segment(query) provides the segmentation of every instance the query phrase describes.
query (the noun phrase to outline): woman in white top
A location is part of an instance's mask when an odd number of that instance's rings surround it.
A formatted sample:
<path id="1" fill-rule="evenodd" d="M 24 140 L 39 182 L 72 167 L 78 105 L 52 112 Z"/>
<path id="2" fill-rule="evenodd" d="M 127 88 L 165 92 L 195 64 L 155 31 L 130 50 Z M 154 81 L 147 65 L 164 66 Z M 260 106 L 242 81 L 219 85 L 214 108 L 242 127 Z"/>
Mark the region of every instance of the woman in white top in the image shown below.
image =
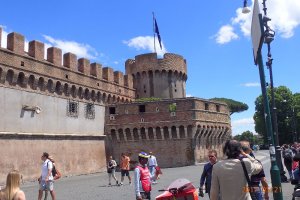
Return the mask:
<path id="1" fill-rule="evenodd" d="M 21 189 L 20 191 L 20 185 L 22 177 L 18 170 L 13 170 L 7 175 L 6 186 L 3 190 L 0 191 L 0 200 L 26 200 L 26 198 L 24 193 Z"/>
<path id="2" fill-rule="evenodd" d="M 113 177 L 116 182 L 116 185 L 118 185 L 118 181 L 115 175 L 116 166 L 117 166 L 116 162 L 117 161 L 113 160 L 112 156 L 109 156 L 109 160 L 107 164 L 107 170 L 109 178 L 109 187 L 111 184 L 111 177 Z"/>

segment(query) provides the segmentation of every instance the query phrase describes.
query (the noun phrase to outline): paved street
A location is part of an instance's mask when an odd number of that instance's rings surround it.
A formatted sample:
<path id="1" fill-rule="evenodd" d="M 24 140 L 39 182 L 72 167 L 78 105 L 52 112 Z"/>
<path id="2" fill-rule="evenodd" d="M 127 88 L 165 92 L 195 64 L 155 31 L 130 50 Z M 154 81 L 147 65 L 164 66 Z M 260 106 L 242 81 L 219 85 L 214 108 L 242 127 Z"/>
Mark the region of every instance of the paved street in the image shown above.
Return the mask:
<path id="1" fill-rule="evenodd" d="M 125 178 L 125 185 L 120 187 L 118 186 L 107 187 L 108 180 L 107 173 L 96 173 L 98 174 L 76 176 L 72 177 L 65 177 L 55 182 L 55 190 L 57 194 L 57 200 L 86 200 L 90 199 L 103 200 L 131 200 L 135 199 L 134 190 L 134 186 L 128 184 L 128 180 Z M 198 165 L 185 167 L 163 169 L 163 175 L 158 184 L 153 186 L 152 198 L 154 199 L 159 194 L 158 190 L 166 188 L 170 183 L 178 178 L 185 178 L 193 182 L 193 183 L 198 189 L 199 185 L 199 180 L 203 167 L 203 163 Z M 37 199 L 38 187 L 38 182 L 28 182 L 21 186 L 26 194 L 27 200 L 32 200 Z M 255 154 L 257 158 L 261 160 L 264 165 L 265 173 L 266 171 L 267 178 L 271 183 L 269 170 L 270 168 L 270 163 L 268 157 L 268 151 L 260 151 Z M 282 185 L 284 197 L 283 200 L 291 199 L 291 195 L 293 190 L 293 186 L 289 183 L 283 183 Z M 208 200 L 207 194 L 205 197 L 200 199 Z M 120 178 L 120 173 L 117 173 L 117 177 Z"/>

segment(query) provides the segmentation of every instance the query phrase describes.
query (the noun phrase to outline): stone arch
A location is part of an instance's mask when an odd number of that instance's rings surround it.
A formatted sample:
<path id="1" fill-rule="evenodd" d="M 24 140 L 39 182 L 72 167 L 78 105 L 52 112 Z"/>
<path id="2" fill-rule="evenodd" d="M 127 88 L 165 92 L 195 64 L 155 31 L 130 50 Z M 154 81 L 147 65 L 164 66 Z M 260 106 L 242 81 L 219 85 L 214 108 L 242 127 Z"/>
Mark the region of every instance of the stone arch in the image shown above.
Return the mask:
<path id="1" fill-rule="evenodd" d="M 139 140 L 139 135 L 138 130 L 139 129 L 135 128 L 133 130 L 133 139 L 135 140 Z"/>
<path id="2" fill-rule="evenodd" d="M 45 91 L 45 82 L 43 77 L 40 77 L 38 81 L 38 84 L 37 85 L 40 91 Z"/>
<path id="3" fill-rule="evenodd" d="M 71 93 L 70 91 L 72 97 L 75 98 L 76 98 L 77 94 L 77 89 L 75 85 L 72 85 L 71 89 Z"/>
<path id="4" fill-rule="evenodd" d="M 6 81 L 7 81 L 9 85 L 13 85 L 13 83 L 14 71 L 10 69 L 7 71 L 6 77 Z"/>
<path id="5" fill-rule="evenodd" d="M 119 103 L 120 103 L 121 100 L 119 96 L 117 96 L 116 102 Z"/>
<path id="6" fill-rule="evenodd" d="M 123 129 L 118 129 L 118 132 L 120 141 L 124 141 L 125 139 L 123 131 Z"/>
<path id="7" fill-rule="evenodd" d="M 129 103 L 129 99 L 126 99 L 125 102 L 128 103 Z"/>
<path id="8" fill-rule="evenodd" d="M 112 97 L 112 101 L 111 99 L 112 103 L 116 103 L 116 96 L 114 94 Z"/>
<path id="9" fill-rule="evenodd" d="M 111 129 L 111 137 L 113 141 L 117 141 L 116 129 L 115 131 L 115 129 Z"/>
<path id="10" fill-rule="evenodd" d="M 22 72 L 20 72 L 17 79 L 17 85 L 23 88 L 27 87 L 26 86 L 25 81 L 26 78 L 24 73 Z"/>
<path id="11" fill-rule="evenodd" d="M 69 86 L 68 83 L 65 83 L 63 88 L 63 92 L 65 96 L 69 96 L 70 94 Z"/>
<path id="12" fill-rule="evenodd" d="M 185 138 L 185 130 L 183 125 L 182 125 L 180 126 L 179 127 L 179 137 L 181 138 Z"/>
<path id="13" fill-rule="evenodd" d="M 95 100 L 97 99 L 95 90 L 92 90 L 91 93 L 91 98 L 93 101 L 97 101 Z"/>
<path id="14" fill-rule="evenodd" d="M 173 126 L 172 125 L 171 130 L 172 139 L 177 139 L 177 130 L 175 126 Z"/>
<path id="15" fill-rule="evenodd" d="M 160 129 L 160 127 L 156 127 L 156 138 L 158 139 L 162 139 L 161 127 Z"/>
<path id="16" fill-rule="evenodd" d="M 62 94 L 61 90 L 62 91 L 61 87 L 62 88 L 61 82 L 59 81 L 57 81 L 56 83 L 55 90 L 55 94 L 56 92 L 59 96 L 60 95 Z"/>
<path id="17" fill-rule="evenodd" d="M 102 101 L 101 92 L 99 90 L 97 93 L 97 102 L 101 102 Z"/>
<path id="18" fill-rule="evenodd" d="M 84 99 L 89 100 L 90 98 L 90 93 L 88 88 L 86 88 L 84 92 Z"/>
<path id="19" fill-rule="evenodd" d="M 126 128 L 125 131 L 125 133 L 127 140 L 133 140 L 131 133 L 129 128 Z"/>
<path id="20" fill-rule="evenodd" d="M 102 99 L 103 103 L 107 103 L 106 100 L 106 93 L 103 93 L 102 95 Z"/>
<path id="21" fill-rule="evenodd" d="M 35 76 L 34 75 L 30 75 L 28 79 L 28 84 L 31 89 L 35 90 L 36 89 L 35 80 Z"/>
<path id="22" fill-rule="evenodd" d="M 80 87 L 78 89 L 78 94 L 77 94 L 80 99 L 84 98 L 83 97 L 83 89 L 84 88 Z"/>
<path id="23" fill-rule="evenodd" d="M 163 131 L 164 139 L 170 139 L 169 132 L 169 131 L 168 127 L 164 126 L 166 127 L 163 127 Z"/>
<path id="24" fill-rule="evenodd" d="M 107 103 L 111 104 L 111 98 L 112 100 L 111 94 L 108 94 L 107 99 Z"/>
<path id="25" fill-rule="evenodd" d="M 151 127 L 149 127 L 148 130 L 148 136 L 150 140 L 156 139 L 154 137 L 154 135 L 153 128 Z"/>
<path id="26" fill-rule="evenodd" d="M 54 83 L 53 83 L 52 79 L 49 79 L 47 83 L 47 89 L 49 93 L 53 93 L 54 92 L 53 87 Z"/>
<path id="27" fill-rule="evenodd" d="M 141 137 L 142 140 L 146 140 L 147 139 L 146 132 L 145 128 L 143 127 L 140 129 Z"/>
<path id="28" fill-rule="evenodd" d="M 193 126 L 192 125 L 188 125 L 187 130 L 187 136 L 188 138 L 192 138 L 193 132 Z"/>

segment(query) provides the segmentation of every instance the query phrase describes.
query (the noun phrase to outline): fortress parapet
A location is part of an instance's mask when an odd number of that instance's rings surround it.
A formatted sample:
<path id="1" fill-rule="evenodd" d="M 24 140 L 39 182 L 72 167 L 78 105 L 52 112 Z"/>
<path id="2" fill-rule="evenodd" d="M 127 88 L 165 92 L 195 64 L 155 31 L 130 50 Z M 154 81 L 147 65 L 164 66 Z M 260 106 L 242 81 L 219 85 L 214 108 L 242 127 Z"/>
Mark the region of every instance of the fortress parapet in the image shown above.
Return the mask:
<path id="1" fill-rule="evenodd" d="M 85 91 L 92 91 L 100 96 L 103 95 L 100 99 L 104 99 L 131 101 L 135 96 L 135 92 L 132 81 L 132 75 L 125 75 L 121 72 L 115 71 L 111 68 L 107 67 L 102 67 L 102 65 L 97 63 L 90 63 L 90 59 L 82 58 L 77 59 L 76 55 L 69 52 L 62 55 L 62 50 L 56 47 L 51 47 L 46 50 L 46 59 L 45 56 L 45 44 L 35 40 L 29 42 L 28 47 L 28 52 L 25 51 L 25 40 L 24 36 L 15 32 L 7 34 L 7 49 L 4 48 L 0 48 L 0 83 L 8 80 L 7 74 L 13 75 L 12 81 L 18 81 L 20 72 L 25 89 L 29 78 L 31 77 L 29 82 L 38 85 L 39 80 L 41 83 L 41 78 L 51 82 L 49 87 L 46 82 L 46 88 L 56 87 L 56 83 L 63 86 L 67 84 L 70 87 L 76 87 L 75 91 L 80 91 L 80 88 L 85 88 Z M 0 27 L 0 42 L 2 38 L 2 30 Z M 69 92 L 70 88 L 65 90 Z M 55 91 L 55 88 L 50 89 Z M 63 89 L 57 89 L 60 91 Z M 91 94 L 86 95 L 90 96 Z"/>
<path id="2" fill-rule="evenodd" d="M 148 97 L 171 98 L 180 98 L 185 97 L 185 83 L 187 79 L 187 71 L 186 60 L 181 56 L 176 54 L 168 53 L 164 54 L 163 59 L 158 59 L 156 53 L 149 53 L 136 56 L 135 60 L 131 59 L 128 59 L 125 64 L 126 70 L 126 74 L 132 74 L 134 81 L 133 80 L 134 87 L 137 91 L 137 98 Z"/>

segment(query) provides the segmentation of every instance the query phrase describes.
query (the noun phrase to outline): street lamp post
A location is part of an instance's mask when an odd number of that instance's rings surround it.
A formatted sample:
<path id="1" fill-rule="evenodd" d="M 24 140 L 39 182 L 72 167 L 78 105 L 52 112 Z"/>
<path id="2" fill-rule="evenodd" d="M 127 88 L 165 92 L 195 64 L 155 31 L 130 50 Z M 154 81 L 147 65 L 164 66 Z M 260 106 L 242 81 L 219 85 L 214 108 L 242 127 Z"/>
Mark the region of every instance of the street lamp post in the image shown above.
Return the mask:
<path id="1" fill-rule="evenodd" d="M 270 51 L 270 43 L 273 41 L 275 33 L 268 25 L 267 22 L 271 20 L 266 13 L 267 9 L 265 4 L 266 0 L 263 0 L 264 17 L 260 14 L 258 0 L 254 0 L 254 6 L 252 19 L 251 30 L 251 34 L 253 46 L 255 64 L 258 65 L 261 85 L 262 94 L 264 106 L 264 113 L 267 135 L 268 137 L 271 166 L 270 172 L 271 176 L 272 188 L 280 188 L 280 191 L 273 190 L 273 196 L 275 200 L 283 200 L 282 190 L 280 176 L 280 171 L 278 167 L 277 162 L 274 145 L 274 139 L 269 103 L 267 94 L 265 77 L 263 61 L 261 52 L 262 44 L 263 42 L 268 44 L 268 60 L 267 65 L 272 63 L 272 59 Z M 245 1 L 244 4 L 245 7 Z"/>

